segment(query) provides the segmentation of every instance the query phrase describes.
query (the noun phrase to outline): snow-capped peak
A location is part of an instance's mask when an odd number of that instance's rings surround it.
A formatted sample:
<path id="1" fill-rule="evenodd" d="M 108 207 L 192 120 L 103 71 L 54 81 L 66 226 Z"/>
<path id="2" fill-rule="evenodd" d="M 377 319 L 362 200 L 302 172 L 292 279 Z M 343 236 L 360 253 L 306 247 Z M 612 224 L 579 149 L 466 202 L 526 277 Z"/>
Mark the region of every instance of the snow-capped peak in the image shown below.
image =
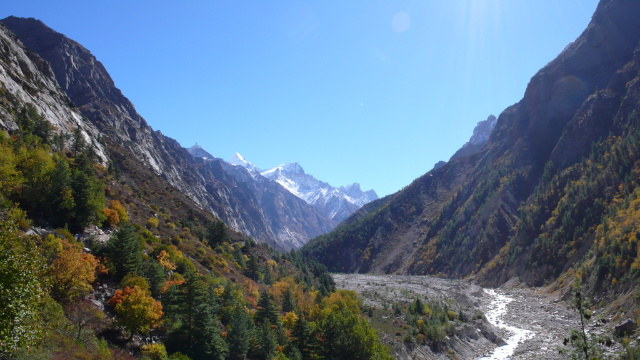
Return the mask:
<path id="1" fill-rule="evenodd" d="M 288 163 L 280 166 L 279 168 L 283 169 L 282 170 L 292 174 L 298 175 L 302 175 L 305 174 L 305 173 L 302 167 L 296 162 L 291 162 L 293 163 Z"/>
<path id="2" fill-rule="evenodd" d="M 231 158 L 228 162 L 231 164 L 241 166 L 250 170 L 254 170 L 259 171 L 259 169 L 254 165 L 250 162 L 246 161 L 244 157 L 240 154 L 236 152 Z"/>
<path id="3" fill-rule="evenodd" d="M 366 203 L 378 198 L 373 189 L 363 193 L 358 182 L 344 187 L 336 188 L 328 184 L 317 179 L 311 175 L 305 173 L 302 167 L 297 162 L 292 162 L 261 172 L 263 176 L 278 183 L 290 192 L 312 205 L 322 213 L 331 218 L 339 221 L 343 220 Z"/>

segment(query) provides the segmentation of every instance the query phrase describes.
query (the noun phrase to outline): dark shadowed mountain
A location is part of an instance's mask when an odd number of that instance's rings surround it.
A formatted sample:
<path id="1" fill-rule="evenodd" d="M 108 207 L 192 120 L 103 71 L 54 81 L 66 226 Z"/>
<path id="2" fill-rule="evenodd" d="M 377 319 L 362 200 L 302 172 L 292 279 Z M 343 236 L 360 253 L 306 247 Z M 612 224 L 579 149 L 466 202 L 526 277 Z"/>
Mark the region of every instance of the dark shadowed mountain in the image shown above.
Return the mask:
<path id="1" fill-rule="evenodd" d="M 594 287 L 625 283 L 632 284 L 637 280 L 640 261 L 635 234 L 637 203 L 640 193 L 639 113 L 640 109 L 640 2 L 628 0 L 602 0 L 598 6 L 587 29 L 557 57 L 534 75 L 528 85 L 523 99 L 501 113 L 487 142 L 471 154 L 457 154 L 447 164 L 430 171 L 399 192 L 369 204 L 330 233 L 313 240 L 302 250 L 325 263 L 332 271 L 351 272 L 434 274 L 450 277 L 475 276 L 486 283 L 498 284 L 516 276 L 532 285 L 539 285 L 563 275 L 578 273 Z"/>

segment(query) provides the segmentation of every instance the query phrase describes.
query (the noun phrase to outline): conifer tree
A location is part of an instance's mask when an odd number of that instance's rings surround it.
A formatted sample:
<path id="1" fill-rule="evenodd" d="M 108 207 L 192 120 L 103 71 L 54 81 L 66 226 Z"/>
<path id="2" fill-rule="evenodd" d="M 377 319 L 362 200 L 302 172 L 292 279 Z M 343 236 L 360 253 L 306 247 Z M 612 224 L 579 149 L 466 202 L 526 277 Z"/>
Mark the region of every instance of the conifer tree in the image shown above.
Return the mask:
<path id="1" fill-rule="evenodd" d="M 292 292 L 290 288 L 287 288 L 283 294 L 282 311 L 286 313 L 289 312 L 294 311 L 296 307 L 295 303 L 295 299 Z"/>
<path id="2" fill-rule="evenodd" d="M 250 342 L 253 332 L 253 323 L 245 307 L 238 304 L 231 311 L 230 321 L 228 325 L 228 333 L 227 338 L 231 359 L 245 359 L 250 347 Z"/>
<path id="3" fill-rule="evenodd" d="M 280 325 L 278 310 L 270 294 L 265 290 L 260 294 L 260 298 L 257 303 L 258 309 L 255 315 L 255 319 L 257 324 L 262 324 L 268 322 L 273 325 Z"/>
<path id="4" fill-rule="evenodd" d="M 272 330 L 271 325 L 267 320 L 258 328 L 257 333 L 257 348 L 255 352 L 255 358 L 262 360 L 270 360 L 274 358 L 276 349 L 278 345 L 277 337 Z"/>
<path id="5" fill-rule="evenodd" d="M 138 272 L 141 268 L 142 260 L 142 247 L 134 227 L 130 223 L 126 223 L 116 232 L 115 232 L 108 244 L 108 253 L 111 260 L 115 267 L 115 275 L 117 279 L 122 279 L 126 274 Z"/>

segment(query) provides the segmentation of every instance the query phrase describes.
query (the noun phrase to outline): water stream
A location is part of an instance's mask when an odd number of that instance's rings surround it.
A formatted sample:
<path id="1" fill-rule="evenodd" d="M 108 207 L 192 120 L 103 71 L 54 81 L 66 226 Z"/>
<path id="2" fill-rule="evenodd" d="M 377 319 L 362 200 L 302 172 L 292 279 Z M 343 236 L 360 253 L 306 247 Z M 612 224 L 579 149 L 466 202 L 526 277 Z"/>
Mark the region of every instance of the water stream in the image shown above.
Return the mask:
<path id="1" fill-rule="evenodd" d="M 505 360 L 512 356 L 517 346 L 522 342 L 533 337 L 535 333 L 529 330 L 517 328 L 506 323 L 502 318 L 507 310 L 507 305 L 514 299 L 504 295 L 496 293 L 495 290 L 489 289 L 483 289 L 486 293 L 493 297 L 493 299 L 489 307 L 490 309 L 486 314 L 487 320 L 495 326 L 506 330 L 510 334 L 509 338 L 504 341 L 508 344 L 495 348 L 494 351 L 488 356 L 478 358 L 478 360 Z"/>

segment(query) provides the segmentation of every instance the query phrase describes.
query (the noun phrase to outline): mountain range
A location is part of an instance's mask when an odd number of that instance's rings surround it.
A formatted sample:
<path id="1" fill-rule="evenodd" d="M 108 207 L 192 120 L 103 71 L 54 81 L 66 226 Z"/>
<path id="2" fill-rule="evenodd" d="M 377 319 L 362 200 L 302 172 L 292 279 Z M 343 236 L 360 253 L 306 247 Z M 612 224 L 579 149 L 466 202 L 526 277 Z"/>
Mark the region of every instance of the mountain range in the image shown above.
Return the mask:
<path id="1" fill-rule="evenodd" d="M 499 285 L 514 278 L 536 287 L 556 281 L 560 284 L 571 283 L 577 273 L 596 299 L 608 301 L 636 286 L 640 261 L 635 232 L 638 214 L 640 155 L 638 148 L 640 100 L 640 2 L 625 0 L 603 0 L 599 4 L 588 26 L 580 36 L 531 78 L 522 100 L 504 110 L 497 118 L 490 117 L 477 129 L 495 126 L 488 137 L 484 134 L 476 136 L 446 163 L 428 172 L 397 193 L 367 204 L 330 233 L 312 240 L 302 250 L 337 272 L 428 274 L 457 278 L 471 277 L 488 285 Z"/>
<path id="2" fill-rule="evenodd" d="M 279 249 L 287 250 L 299 247 L 311 238 L 327 232 L 336 226 L 337 222 L 321 214 L 311 206 L 275 183 L 254 178 L 212 155 L 208 160 L 193 156 L 176 141 L 151 128 L 136 111 L 134 106 L 117 88 L 104 66 L 83 46 L 48 27 L 40 21 L 32 18 L 9 17 L 1 21 L 11 33 L 5 29 L 5 58 L 17 61 L 9 68 L 5 68 L 3 86 L 31 102 L 57 127 L 69 133 L 79 126 L 89 143 L 93 143 L 105 165 L 110 162 L 126 174 L 146 169 L 166 182 L 165 189 L 174 189 L 192 201 L 199 207 L 215 215 L 231 227 L 261 242 L 266 242 Z M 23 81 L 25 77 L 33 80 L 37 86 Z M 75 110 L 71 111 L 57 104 L 67 104 Z M 10 129 L 11 124 L 5 124 L 4 129 Z M 17 59 L 15 53 L 24 53 Z M 20 40 L 26 49 L 15 41 Z"/>
<path id="3" fill-rule="evenodd" d="M 319 180 L 304 171 L 301 165 L 295 162 L 285 164 L 266 170 L 260 170 L 251 163 L 245 160 L 243 156 L 237 153 L 228 161 L 232 164 L 238 165 L 277 183 L 296 196 L 302 199 L 328 218 L 341 222 L 365 204 L 379 198 L 374 190 L 362 191 L 359 184 L 355 183 L 346 186 L 334 187 L 325 182 Z"/>

